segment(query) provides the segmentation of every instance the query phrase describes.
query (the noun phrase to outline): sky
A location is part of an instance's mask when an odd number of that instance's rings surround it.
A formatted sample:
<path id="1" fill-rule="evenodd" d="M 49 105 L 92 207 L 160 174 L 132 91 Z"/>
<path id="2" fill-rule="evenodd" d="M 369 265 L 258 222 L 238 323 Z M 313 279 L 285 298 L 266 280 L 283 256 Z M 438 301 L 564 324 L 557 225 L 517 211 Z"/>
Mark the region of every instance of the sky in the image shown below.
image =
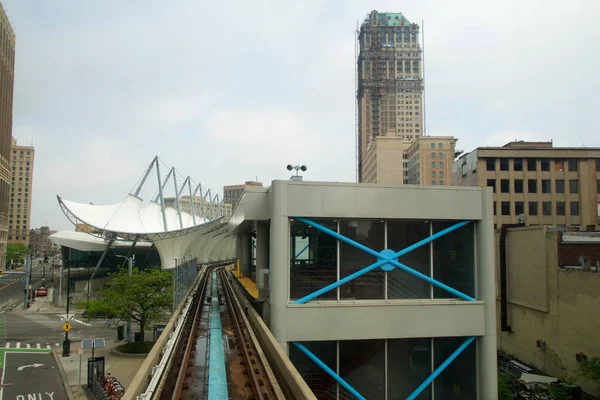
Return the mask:
<path id="1" fill-rule="evenodd" d="M 207 2 L 194 0 L 153 1 L 1 0 L 17 35 L 13 133 L 20 145 L 34 144 L 36 153 L 33 180 L 32 227 L 47 225 L 56 230 L 74 229 L 58 206 L 56 195 L 75 201 L 110 204 L 121 201 L 134 187 L 155 155 L 159 157 L 163 174 L 174 165 L 182 179 L 189 175 L 204 186 L 222 194 L 222 186 L 257 179 L 267 184 L 273 179 L 289 179 L 286 164 L 306 164 L 305 180 L 355 181 L 355 29 L 370 11 L 402 12 L 410 21 L 425 25 L 425 71 L 427 134 L 457 136 L 458 148 L 469 151 L 479 146 L 502 145 L 512 140 L 552 140 L 556 146 L 600 147 L 600 107 L 596 97 L 600 89 L 598 73 L 600 30 L 594 18 L 600 13 L 598 0 L 509 0 L 501 2 L 476 0 L 370 1 L 292 0 Z"/>

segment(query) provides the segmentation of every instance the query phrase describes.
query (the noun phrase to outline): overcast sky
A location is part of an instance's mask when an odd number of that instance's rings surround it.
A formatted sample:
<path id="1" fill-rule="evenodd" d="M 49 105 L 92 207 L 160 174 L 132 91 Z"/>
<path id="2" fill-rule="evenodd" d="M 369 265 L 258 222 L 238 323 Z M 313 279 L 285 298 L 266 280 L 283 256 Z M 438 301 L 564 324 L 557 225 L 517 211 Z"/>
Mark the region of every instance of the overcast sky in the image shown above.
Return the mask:
<path id="1" fill-rule="evenodd" d="M 47 224 L 53 229 L 73 229 L 57 205 L 56 194 L 75 201 L 103 204 L 119 202 L 132 188 L 154 156 L 205 186 L 221 192 L 222 186 L 257 179 L 266 183 L 290 177 L 285 164 L 307 164 L 306 180 L 355 181 L 354 67 L 356 24 L 372 10 L 403 13 L 412 22 L 425 21 L 425 51 L 427 130 L 430 135 L 453 135 L 459 139 L 458 147 L 468 151 L 483 145 L 501 145 L 513 139 L 552 140 L 559 146 L 600 146 L 600 109 L 598 101 L 600 53 L 599 0 L 421 1 L 263 1 L 213 2 L 193 0 L 154 1 L 142 0 L 66 1 L 2 0 L 17 36 L 13 134 L 22 145 L 34 141 L 36 156 L 33 183 L 32 228 Z"/>

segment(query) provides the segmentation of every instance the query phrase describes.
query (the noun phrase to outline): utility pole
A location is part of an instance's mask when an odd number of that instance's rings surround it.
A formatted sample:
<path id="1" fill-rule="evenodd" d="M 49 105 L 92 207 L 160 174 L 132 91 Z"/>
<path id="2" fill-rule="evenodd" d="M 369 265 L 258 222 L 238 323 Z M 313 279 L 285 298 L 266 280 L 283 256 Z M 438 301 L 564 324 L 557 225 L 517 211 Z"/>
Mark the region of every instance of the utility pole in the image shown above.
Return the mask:
<path id="1" fill-rule="evenodd" d="M 27 255 L 26 261 L 25 276 L 24 297 L 24 309 L 28 309 L 28 301 L 29 291 L 30 281 L 31 259 L 31 255 Z"/>
<path id="2" fill-rule="evenodd" d="M 67 316 L 69 314 L 70 294 L 70 275 L 71 257 L 69 257 L 69 266 L 67 280 L 67 295 L 66 312 Z M 67 330 L 65 333 L 65 339 L 63 343 L 63 357 L 67 357 L 70 356 L 70 341 L 68 337 L 69 332 Z"/>
<path id="3" fill-rule="evenodd" d="M 128 263 L 128 277 L 132 277 L 133 264 L 135 260 L 135 254 L 133 254 L 132 257 L 129 257 L 121 255 L 116 255 L 116 257 L 121 258 L 127 259 Z M 126 332 L 126 340 L 127 342 L 131 342 L 131 320 L 129 317 L 127 321 Z"/>

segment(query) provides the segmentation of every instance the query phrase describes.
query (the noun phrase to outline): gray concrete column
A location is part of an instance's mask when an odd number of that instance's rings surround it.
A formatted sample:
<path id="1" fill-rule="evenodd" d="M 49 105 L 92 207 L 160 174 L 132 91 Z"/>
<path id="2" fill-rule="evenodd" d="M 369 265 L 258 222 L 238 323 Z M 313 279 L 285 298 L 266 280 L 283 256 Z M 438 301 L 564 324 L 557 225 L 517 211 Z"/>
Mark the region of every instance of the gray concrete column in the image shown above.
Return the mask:
<path id="1" fill-rule="evenodd" d="M 482 221 L 476 223 L 477 263 L 477 299 L 485 302 L 484 310 L 485 314 L 485 335 L 477 339 L 478 369 L 478 388 L 479 394 L 478 399 L 497 399 L 497 353 L 496 308 L 495 267 L 494 244 L 493 197 L 492 188 L 485 188 L 483 192 L 482 201 L 483 217 Z"/>
<path id="2" fill-rule="evenodd" d="M 241 234 L 241 244 L 240 265 L 242 276 L 245 277 L 250 278 L 251 268 L 251 248 L 250 250 L 251 242 L 251 237 L 250 232 L 246 231 Z"/>
<path id="3" fill-rule="evenodd" d="M 269 271 L 269 258 L 270 236 L 270 227 L 268 223 L 264 222 L 257 222 L 256 247 L 256 280 L 260 298 L 266 298 L 268 294 L 268 284 L 269 276 L 264 274 Z"/>
<path id="4" fill-rule="evenodd" d="M 235 250 L 235 256 L 239 261 L 241 264 L 242 254 L 242 235 L 241 233 L 237 233 L 236 235 Z"/>
<path id="5" fill-rule="evenodd" d="M 269 264 L 270 270 L 269 279 L 270 329 L 276 339 L 287 355 L 286 324 L 286 310 L 288 299 L 288 284 L 289 280 L 288 275 L 290 258 L 289 253 L 290 234 L 288 217 L 284 216 L 273 216 L 271 219 L 270 234 L 270 260 Z"/>

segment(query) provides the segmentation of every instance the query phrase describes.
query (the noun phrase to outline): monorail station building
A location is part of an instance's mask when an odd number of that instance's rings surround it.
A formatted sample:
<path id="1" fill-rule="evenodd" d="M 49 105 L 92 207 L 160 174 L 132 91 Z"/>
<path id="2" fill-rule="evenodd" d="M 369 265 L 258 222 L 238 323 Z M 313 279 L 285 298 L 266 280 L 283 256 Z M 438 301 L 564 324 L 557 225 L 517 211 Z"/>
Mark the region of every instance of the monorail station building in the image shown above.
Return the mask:
<path id="1" fill-rule="evenodd" d="M 271 187 L 246 191 L 227 226 L 236 235 L 241 274 L 248 291 L 265 300 L 263 316 L 271 331 L 318 399 L 497 399 L 494 261 L 492 195 L 491 190 L 473 187 L 384 186 L 348 183 L 273 181 Z"/>
<path id="2" fill-rule="evenodd" d="M 152 242 L 159 252 L 163 268 L 177 268 L 178 260 L 195 260 L 199 263 L 239 259 L 235 275 L 255 303 L 276 341 L 318 399 L 475 399 L 488 400 L 497 398 L 495 289 L 492 193 L 491 188 L 405 185 L 389 186 L 364 184 L 275 180 L 269 187 L 246 190 L 228 222 L 218 218 L 196 218 L 197 211 L 165 209 L 163 200 L 147 205 L 134 193 L 118 206 L 97 206 L 60 200 L 64 211 L 74 223 L 86 223 L 112 240 Z"/>

